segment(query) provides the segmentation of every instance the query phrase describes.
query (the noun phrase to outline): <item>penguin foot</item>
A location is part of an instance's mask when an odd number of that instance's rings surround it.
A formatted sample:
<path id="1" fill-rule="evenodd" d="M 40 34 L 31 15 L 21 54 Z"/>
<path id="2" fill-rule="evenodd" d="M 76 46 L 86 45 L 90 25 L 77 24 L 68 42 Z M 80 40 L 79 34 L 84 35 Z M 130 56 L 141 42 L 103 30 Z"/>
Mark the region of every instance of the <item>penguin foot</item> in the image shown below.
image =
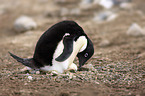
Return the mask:
<path id="1" fill-rule="evenodd" d="M 59 73 L 57 71 L 53 70 L 52 72 L 51 70 L 51 75 L 53 76 L 57 76 Z"/>
<path id="2" fill-rule="evenodd" d="M 23 72 L 28 71 L 32 69 L 29 67 L 25 67 L 19 71 Z"/>
<path id="3" fill-rule="evenodd" d="M 74 72 L 75 73 L 76 72 L 78 68 L 77 68 L 76 64 L 72 63 L 68 68 L 66 71 Z"/>

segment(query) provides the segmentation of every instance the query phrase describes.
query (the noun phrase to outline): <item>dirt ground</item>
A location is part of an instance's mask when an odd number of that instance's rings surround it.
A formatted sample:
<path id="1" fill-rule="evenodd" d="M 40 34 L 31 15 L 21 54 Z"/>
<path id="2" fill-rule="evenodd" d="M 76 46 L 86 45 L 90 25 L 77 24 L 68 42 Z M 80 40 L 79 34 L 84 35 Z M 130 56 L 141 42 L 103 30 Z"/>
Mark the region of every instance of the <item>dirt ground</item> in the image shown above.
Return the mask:
<path id="1" fill-rule="evenodd" d="M 126 33 L 128 29 L 132 23 L 136 23 L 145 29 L 145 0 L 132 0 L 132 7 L 129 9 L 121 9 L 117 7 L 113 8 L 119 16 L 114 20 L 108 22 L 106 21 L 102 23 L 97 23 L 97 21 L 93 21 L 94 14 L 103 10 L 102 6 L 92 6 L 87 9 L 81 9 L 80 14 L 70 14 L 62 15 L 61 10 L 64 7 L 70 10 L 74 8 L 79 8 L 80 0 L 64 0 L 64 3 L 60 2 L 57 3 L 53 1 L 60 1 L 58 0 L 0 0 L 0 95 L 3 96 L 145 96 L 145 41 L 145 36 L 141 36 L 137 37 L 129 36 Z M 83 28 L 94 44 L 95 52 L 94 56 L 85 64 L 92 64 L 96 71 L 92 71 L 90 68 L 88 71 L 79 71 L 73 74 L 77 78 L 71 79 L 65 76 L 61 78 L 61 80 L 59 76 L 52 76 L 48 74 L 36 74 L 24 73 L 20 71 L 25 67 L 14 60 L 9 56 L 8 51 L 9 51 L 21 57 L 25 58 L 29 58 L 33 56 L 35 45 L 41 34 L 54 24 L 63 20 L 73 20 L 77 22 Z M 34 30 L 29 31 L 21 33 L 14 32 L 13 24 L 15 19 L 23 15 L 27 15 L 34 19 L 39 26 Z M 102 43 L 105 39 L 109 42 L 108 44 Z M 30 76 L 34 78 L 31 81 L 28 77 Z M 74 61 L 78 64 L 77 60 Z"/>

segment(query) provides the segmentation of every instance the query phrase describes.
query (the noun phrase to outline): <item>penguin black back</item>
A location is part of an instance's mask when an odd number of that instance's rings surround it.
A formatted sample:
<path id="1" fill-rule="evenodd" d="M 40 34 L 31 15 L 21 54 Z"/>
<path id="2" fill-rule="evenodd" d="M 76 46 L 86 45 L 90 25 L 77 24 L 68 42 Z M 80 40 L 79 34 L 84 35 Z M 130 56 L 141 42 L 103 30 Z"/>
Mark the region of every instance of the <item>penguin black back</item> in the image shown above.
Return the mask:
<path id="1" fill-rule="evenodd" d="M 76 39 L 80 37 L 78 36 L 85 35 L 84 31 L 83 30 L 78 24 L 73 21 L 63 21 L 61 22 L 60 22 L 54 25 L 50 28 L 42 35 L 38 41 L 36 46 L 35 51 L 33 58 L 36 61 L 41 64 L 47 65 L 48 63 L 51 67 L 52 65 L 52 61 L 54 52 L 58 44 L 62 39 L 65 34 L 65 33 L 69 33 L 70 35 L 75 36 L 75 40 L 78 40 Z M 41 67 L 40 65 L 39 67 Z"/>
<path id="2" fill-rule="evenodd" d="M 33 69 L 52 70 L 56 70 L 60 72 L 63 72 L 63 70 L 68 68 L 69 64 L 72 64 L 75 57 L 77 55 L 79 59 L 79 68 L 81 68 L 88 59 L 94 54 L 94 50 L 93 45 L 91 41 L 84 32 L 84 31 L 76 22 L 72 21 L 63 21 L 56 24 L 51 27 L 45 32 L 42 35 L 39 39 L 36 45 L 34 53 L 33 58 L 25 59 L 19 57 L 11 53 L 10 54 L 11 56 L 19 62 L 20 62 L 24 65 L 29 67 Z M 61 54 L 59 53 L 62 52 Z M 56 57 L 55 55 L 56 53 Z M 77 45 L 74 45 L 75 44 Z M 69 60 L 66 60 L 67 59 Z"/>

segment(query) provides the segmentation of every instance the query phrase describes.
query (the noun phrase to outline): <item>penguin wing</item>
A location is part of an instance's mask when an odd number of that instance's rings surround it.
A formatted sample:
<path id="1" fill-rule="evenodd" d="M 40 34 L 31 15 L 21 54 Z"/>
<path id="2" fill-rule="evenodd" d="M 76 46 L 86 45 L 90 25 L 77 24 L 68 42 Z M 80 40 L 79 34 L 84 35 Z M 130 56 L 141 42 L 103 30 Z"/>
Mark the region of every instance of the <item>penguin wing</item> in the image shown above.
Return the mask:
<path id="1" fill-rule="evenodd" d="M 65 36 L 63 40 L 64 48 L 62 54 L 55 59 L 55 60 L 60 62 L 64 61 L 69 58 L 69 57 L 73 51 L 73 42 L 75 37 L 70 36 L 66 36 L 66 38 Z"/>

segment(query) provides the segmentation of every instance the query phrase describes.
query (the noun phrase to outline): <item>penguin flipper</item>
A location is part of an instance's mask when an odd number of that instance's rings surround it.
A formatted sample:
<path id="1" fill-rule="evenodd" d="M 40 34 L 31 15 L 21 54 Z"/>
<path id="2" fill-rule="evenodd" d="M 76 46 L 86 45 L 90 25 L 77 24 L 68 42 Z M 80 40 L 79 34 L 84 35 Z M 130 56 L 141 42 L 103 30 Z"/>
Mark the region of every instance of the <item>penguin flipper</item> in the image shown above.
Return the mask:
<path id="1" fill-rule="evenodd" d="M 74 37 L 70 36 L 66 36 L 66 38 L 65 36 L 63 40 L 64 48 L 62 54 L 55 59 L 55 60 L 60 62 L 65 61 L 68 57 L 69 59 L 69 57 L 73 51 L 73 45 Z"/>

